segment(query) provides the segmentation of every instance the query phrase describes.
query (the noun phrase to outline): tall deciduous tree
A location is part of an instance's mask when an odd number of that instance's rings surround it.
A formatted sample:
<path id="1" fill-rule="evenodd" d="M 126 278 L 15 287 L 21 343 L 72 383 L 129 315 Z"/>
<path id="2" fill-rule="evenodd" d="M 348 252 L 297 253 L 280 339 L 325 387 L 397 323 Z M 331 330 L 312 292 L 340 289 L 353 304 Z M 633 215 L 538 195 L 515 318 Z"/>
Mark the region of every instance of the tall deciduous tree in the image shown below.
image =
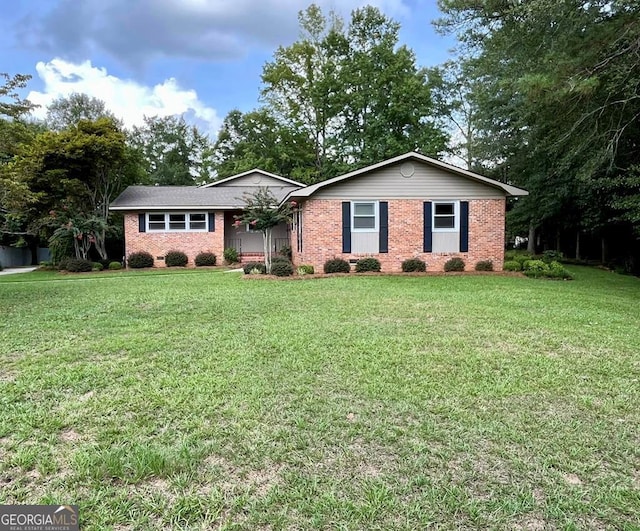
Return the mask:
<path id="1" fill-rule="evenodd" d="M 139 181 L 141 176 L 134 154 L 127 145 L 125 135 L 110 118 L 101 118 L 95 121 L 82 120 L 74 127 L 58 132 L 48 131 L 37 136 L 32 144 L 25 147 L 23 153 L 15 160 L 16 170 L 25 176 L 29 188 L 36 198 L 29 208 L 29 226 L 32 233 L 46 232 L 45 227 L 67 222 L 71 219 L 81 219 L 95 227 L 95 247 L 101 258 L 107 259 L 105 244 L 110 219 L 109 206 L 111 201 L 128 185 Z"/>
<path id="2" fill-rule="evenodd" d="M 35 199 L 21 175 L 16 171 L 14 160 L 23 145 L 30 142 L 38 131 L 38 126 L 25 121 L 24 117 L 35 107 L 32 103 L 20 97 L 17 91 L 25 87 L 31 76 L 19 74 L 12 76 L 6 73 L 0 73 L 0 80 L 4 80 L 0 86 L 0 240 L 4 244 L 14 244 L 17 236 L 19 241 L 23 241 L 22 236 L 26 235 L 22 227 L 23 209 Z"/>
<path id="3" fill-rule="evenodd" d="M 333 12 L 326 18 L 318 6 L 313 5 L 300 14 L 301 38 L 289 47 L 281 47 L 276 51 L 273 61 L 266 64 L 262 76 L 263 84 L 262 97 L 268 110 L 278 122 L 295 136 L 302 134 L 313 147 L 314 162 L 313 180 L 322 180 L 341 172 L 411 150 L 418 150 L 436 156 L 445 149 L 446 135 L 437 118 L 431 92 L 429 73 L 417 67 L 413 51 L 399 44 L 399 25 L 375 8 L 367 7 L 353 11 L 348 27 Z"/>
<path id="4" fill-rule="evenodd" d="M 82 120 L 94 121 L 100 118 L 109 118 L 116 122 L 116 119 L 112 112 L 107 109 L 105 102 L 97 98 L 89 96 L 83 93 L 74 93 L 66 97 L 62 96 L 54 100 L 47 108 L 47 112 L 45 122 L 48 128 L 55 131 L 60 131 L 70 127 L 76 126 Z"/>
<path id="5" fill-rule="evenodd" d="M 377 8 L 367 6 L 353 11 L 346 36 L 347 52 L 343 59 L 338 78 L 341 88 L 344 121 L 341 140 L 347 159 L 356 159 L 361 164 L 370 164 L 412 150 L 418 150 L 437 157 L 444 149 L 447 138 L 437 118 L 433 101 L 428 71 L 417 67 L 414 53 L 404 45 L 399 45 L 399 24 L 380 12 Z"/>
<path id="6" fill-rule="evenodd" d="M 313 178 L 314 158 L 314 147 L 306 136 L 280 123 L 268 109 L 264 108 L 246 113 L 234 109 L 226 116 L 213 149 L 214 157 L 213 167 L 218 178 L 222 178 L 253 169 L 258 168 L 308 183 Z"/>
<path id="7" fill-rule="evenodd" d="M 140 153 L 151 183 L 161 185 L 193 185 L 208 181 L 212 164 L 211 155 L 212 147 L 209 138 L 198 130 L 197 126 L 188 125 L 183 116 L 176 116 L 156 117 L 145 117 L 144 126 L 134 127 L 131 137 L 131 143 Z"/>

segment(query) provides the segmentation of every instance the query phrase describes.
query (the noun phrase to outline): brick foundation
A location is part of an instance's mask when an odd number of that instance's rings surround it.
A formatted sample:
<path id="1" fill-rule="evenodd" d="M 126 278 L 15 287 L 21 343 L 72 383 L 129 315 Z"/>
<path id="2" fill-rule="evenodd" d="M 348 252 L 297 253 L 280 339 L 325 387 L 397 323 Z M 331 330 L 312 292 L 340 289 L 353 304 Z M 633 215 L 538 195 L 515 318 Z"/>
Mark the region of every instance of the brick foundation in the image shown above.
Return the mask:
<path id="1" fill-rule="evenodd" d="M 303 219 L 303 252 L 297 252 L 296 235 L 292 234 L 293 259 L 295 264 L 312 264 L 317 271 L 321 273 L 325 261 L 336 256 L 348 260 L 371 256 L 380 260 L 383 271 L 394 272 L 401 271 L 401 264 L 405 259 L 417 257 L 427 262 L 427 271 L 442 271 L 446 261 L 455 256 L 461 257 L 465 262 L 467 270 L 473 270 L 477 262 L 483 260 L 492 260 L 495 270 L 500 271 L 503 266 L 505 228 L 505 199 L 485 199 L 469 201 L 469 251 L 465 253 L 423 253 L 423 200 L 389 200 L 389 220 L 388 253 L 362 255 L 351 253 L 342 253 L 341 200 L 317 200 L 311 199 L 301 204 Z"/>
<path id="2" fill-rule="evenodd" d="M 157 258 L 161 256 L 164 257 L 168 251 L 173 250 L 183 251 L 189 258 L 188 267 L 194 267 L 195 256 L 201 252 L 213 252 L 217 258 L 217 263 L 221 264 L 223 260 L 224 242 L 224 214 L 220 212 L 215 212 L 215 224 L 216 230 L 212 232 L 139 232 L 138 213 L 127 213 L 124 217 L 125 247 L 125 257 L 134 252 L 145 251 L 150 253 L 154 258 L 156 267 L 165 267 L 164 261 Z"/>

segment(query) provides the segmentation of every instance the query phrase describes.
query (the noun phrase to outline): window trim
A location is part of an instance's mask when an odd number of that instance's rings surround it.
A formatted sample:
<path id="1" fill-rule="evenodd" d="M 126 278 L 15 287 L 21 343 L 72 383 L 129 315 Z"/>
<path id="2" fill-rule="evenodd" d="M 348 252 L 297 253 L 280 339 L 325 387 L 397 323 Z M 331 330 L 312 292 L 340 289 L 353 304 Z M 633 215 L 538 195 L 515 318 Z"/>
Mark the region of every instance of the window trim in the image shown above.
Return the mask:
<path id="1" fill-rule="evenodd" d="M 373 200 L 358 200 L 354 201 L 351 201 L 351 209 L 350 216 L 351 232 L 364 233 L 374 233 L 379 232 L 380 219 L 379 210 L 379 201 Z M 362 218 L 364 217 L 368 218 L 372 216 L 356 216 L 355 211 L 355 205 L 359 204 L 374 204 L 374 228 L 355 228 L 355 224 L 354 222 L 356 217 Z"/>
<path id="2" fill-rule="evenodd" d="M 146 232 L 155 233 L 162 233 L 175 232 L 179 233 L 192 232 L 208 232 L 209 228 L 209 219 L 206 211 L 175 211 L 165 212 L 157 211 L 155 212 L 146 212 L 145 214 Z M 177 215 L 185 215 L 185 229 L 171 229 L 169 224 L 170 222 L 170 215 Z M 193 214 L 204 215 L 204 219 L 205 227 L 201 229 L 191 229 L 191 215 Z M 164 220 L 165 228 L 162 230 L 150 228 L 150 223 L 159 223 L 159 221 L 151 222 L 149 219 L 150 215 L 164 215 Z M 202 220 L 199 220 L 198 223 L 202 223 Z"/>
<path id="3" fill-rule="evenodd" d="M 440 200 L 438 201 L 432 201 L 432 232 L 447 232 L 452 233 L 460 231 L 460 200 Z M 454 228 L 436 228 L 435 220 L 439 217 L 450 217 L 450 214 L 444 215 L 436 215 L 437 205 L 443 205 L 441 204 L 454 205 L 454 214 L 453 212 L 454 220 Z"/>

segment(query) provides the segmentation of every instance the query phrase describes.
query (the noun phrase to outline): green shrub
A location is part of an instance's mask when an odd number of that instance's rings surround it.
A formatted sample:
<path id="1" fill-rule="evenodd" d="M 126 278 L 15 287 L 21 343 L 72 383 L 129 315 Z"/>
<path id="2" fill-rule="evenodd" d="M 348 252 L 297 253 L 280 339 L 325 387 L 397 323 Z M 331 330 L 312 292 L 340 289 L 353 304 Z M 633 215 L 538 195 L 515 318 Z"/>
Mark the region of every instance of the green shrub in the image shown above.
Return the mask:
<path id="1" fill-rule="evenodd" d="M 303 264 L 297 267 L 297 274 L 300 275 L 314 274 L 314 266 L 310 265 Z"/>
<path id="2" fill-rule="evenodd" d="M 426 272 L 427 264 L 422 260 L 418 258 L 412 258 L 403 261 L 401 266 L 402 272 Z"/>
<path id="3" fill-rule="evenodd" d="M 541 260 L 528 260 L 523 263 L 523 271 L 536 273 L 537 272 L 543 272 L 548 270 L 549 268 L 548 264 Z"/>
<path id="4" fill-rule="evenodd" d="M 349 264 L 347 261 L 340 258 L 334 258 L 326 261 L 324 265 L 324 273 L 328 274 L 333 273 L 349 273 L 351 269 Z"/>
<path id="5" fill-rule="evenodd" d="M 444 267 L 444 272 L 457 272 L 464 271 L 465 267 L 464 261 L 459 257 L 454 257 L 445 262 Z"/>
<path id="6" fill-rule="evenodd" d="M 57 270 L 57 267 L 54 265 L 52 261 L 40 261 L 38 269 L 44 271 L 48 271 Z M 1 266 L 0 269 L 1 271 Z"/>
<path id="7" fill-rule="evenodd" d="M 493 266 L 493 262 L 490 260 L 484 260 L 476 263 L 475 268 L 476 271 L 492 271 L 494 270 Z"/>
<path id="8" fill-rule="evenodd" d="M 130 254 L 127 261 L 128 267 L 133 268 L 146 268 L 153 267 L 154 263 L 153 257 L 150 253 L 143 251 L 135 252 Z"/>
<path id="9" fill-rule="evenodd" d="M 0 271 L 4 270 L 3 269 L 3 267 L 1 263 L 0 264 Z"/>
<path id="10" fill-rule="evenodd" d="M 288 263 L 292 262 L 286 257 L 281 255 L 276 255 L 272 256 L 271 261 L 272 265 L 278 263 Z"/>
<path id="11" fill-rule="evenodd" d="M 188 262 L 188 257 L 184 252 L 175 250 L 171 250 L 166 253 L 165 258 L 165 263 L 167 267 L 185 267 Z"/>
<path id="12" fill-rule="evenodd" d="M 519 253 L 515 256 L 514 260 L 520 263 L 522 269 L 522 265 L 526 262 L 533 259 L 533 256 L 527 253 Z"/>
<path id="13" fill-rule="evenodd" d="M 119 270 L 122 268 L 122 264 L 120 262 L 114 261 L 109 263 L 108 268 L 110 270 Z"/>
<path id="14" fill-rule="evenodd" d="M 58 265 L 57 266 L 58 270 L 62 271 L 67 269 L 68 262 L 73 258 L 69 257 L 64 257 L 58 261 Z"/>
<path id="15" fill-rule="evenodd" d="M 78 272 L 88 272 L 92 271 L 93 266 L 93 262 L 85 259 L 72 258 L 67 261 L 66 268 L 67 271 L 75 273 Z"/>
<path id="16" fill-rule="evenodd" d="M 101 271 L 104 269 L 103 265 L 99 262 L 94 262 L 92 265 L 92 271 Z"/>
<path id="17" fill-rule="evenodd" d="M 238 251 L 234 248 L 226 248 L 223 252 L 223 257 L 226 264 L 231 265 L 229 264 L 234 264 L 239 262 L 239 256 Z"/>
<path id="18" fill-rule="evenodd" d="M 271 274 L 281 277 L 293 275 L 294 269 L 292 263 L 288 261 L 284 262 L 285 261 L 279 261 L 272 263 L 271 270 Z"/>
<path id="19" fill-rule="evenodd" d="M 550 264 L 552 262 L 562 260 L 564 256 L 562 252 L 554 250 L 546 250 L 548 251 L 544 251 L 542 258 L 543 261 Z"/>
<path id="20" fill-rule="evenodd" d="M 512 250 L 505 251 L 504 256 L 504 260 L 507 261 L 513 261 L 517 255 L 518 253 L 517 251 L 512 249 Z"/>
<path id="21" fill-rule="evenodd" d="M 542 260 L 532 260 L 528 262 L 527 269 L 524 270 L 524 274 L 529 277 L 534 278 L 565 279 L 572 279 L 571 274 L 565 269 L 563 265 L 556 261 L 554 261 L 547 263 Z"/>
<path id="22" fill-rule="evenodd" d="M 355 272 L 381 272 L 381 265 L 379 260 L 371 257 L 366 258 L 362 258 L 358 260 L 355 266 Z"/>
<path id="23" fill-rule="evenodd" d="M 503 270 L 506 271 L 521 271 L 522 269 L 521 264 L 517 261 L 513 260 L 509 260 L 504 262 L 503 266 Z"/>
<path id="24" fill-rule="evenodd" d="M 290 246 L 286 245 L 279 250 L 279 255 L 286 258 L 290 263 L 292 259 L 292 250 Z"/>
<path id="25" fill-rule="evenodd" d="M 216 264 L 217 258 L 215 254 L 210 252 L 200 252 L 195 258 L 194 262 L 196 267 L 209 266 L 215 266 Z"/>
<path id="26" fill-rule="evenodd" d="M 245 274 L 251 274 L 253 270 L 258 270 L 260 274 L 265 274 L 266 270 L 265 264 L 261 262 L 249 262 L 243 266 L 243 270 Z"/>

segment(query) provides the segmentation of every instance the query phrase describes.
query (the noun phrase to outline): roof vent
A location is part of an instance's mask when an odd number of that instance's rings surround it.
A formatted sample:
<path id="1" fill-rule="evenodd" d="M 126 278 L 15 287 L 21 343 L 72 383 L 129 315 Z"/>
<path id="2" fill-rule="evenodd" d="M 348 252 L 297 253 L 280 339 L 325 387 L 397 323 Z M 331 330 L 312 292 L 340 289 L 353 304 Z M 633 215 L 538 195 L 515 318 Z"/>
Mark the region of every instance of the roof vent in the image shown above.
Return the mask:
<path id="1" fill-rule="evenodd" d="M 411 162 L 406 162 L 401 165 L 400 172 L 403 177 L 408 178 L 412 177 L 413 176 L 415 172 L 415 168 L 413 163 Z"/>

